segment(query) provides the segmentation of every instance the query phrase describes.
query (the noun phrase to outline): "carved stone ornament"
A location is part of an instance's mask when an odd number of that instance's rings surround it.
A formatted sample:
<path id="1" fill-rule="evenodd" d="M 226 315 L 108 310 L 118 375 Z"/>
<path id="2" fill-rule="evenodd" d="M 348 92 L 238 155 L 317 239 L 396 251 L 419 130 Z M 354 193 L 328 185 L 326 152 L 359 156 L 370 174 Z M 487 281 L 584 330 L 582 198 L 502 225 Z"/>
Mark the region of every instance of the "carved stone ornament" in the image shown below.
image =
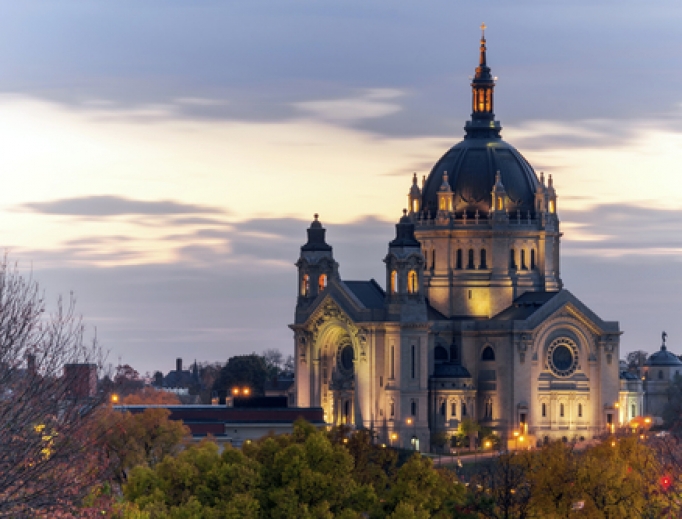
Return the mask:
<path id="1" fill-rule="evenodd" d="M 328 298 L 325 301 L 323 305 L 316 313 L 318 314 L 313 323 L 312 330 L 313 343 L 317 343 L 319 332 L 324 324 L 330 321 L 337 321 L 343 323 L 351 336 L 356 335 L 357 333 L 357 328 L 343 311 L 333 300 Z"/>

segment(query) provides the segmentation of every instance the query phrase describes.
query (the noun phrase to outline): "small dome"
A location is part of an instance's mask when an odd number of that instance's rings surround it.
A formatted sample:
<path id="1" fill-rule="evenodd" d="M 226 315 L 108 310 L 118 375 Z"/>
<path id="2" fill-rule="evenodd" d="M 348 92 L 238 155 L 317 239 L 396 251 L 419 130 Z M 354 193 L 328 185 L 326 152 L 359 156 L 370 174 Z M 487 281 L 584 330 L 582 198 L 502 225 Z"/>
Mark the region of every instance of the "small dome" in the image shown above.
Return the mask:
<path id="1" fill-rule="evenodd" d="M 678 366 L 682 365 L 682 361 L 675 355 L 667 350 L 666 346 L 662 344 L 660 351 L 657 352 L 648 357 L 645 363 L 645 366 Z"/>

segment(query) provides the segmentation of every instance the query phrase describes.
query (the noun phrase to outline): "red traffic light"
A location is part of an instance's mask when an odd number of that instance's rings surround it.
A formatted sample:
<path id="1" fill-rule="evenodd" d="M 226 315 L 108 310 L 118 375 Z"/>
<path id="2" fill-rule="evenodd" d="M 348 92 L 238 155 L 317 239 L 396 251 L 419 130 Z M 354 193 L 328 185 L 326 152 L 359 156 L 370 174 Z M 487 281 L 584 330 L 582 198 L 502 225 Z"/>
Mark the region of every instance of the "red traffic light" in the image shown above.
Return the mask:
<path id="1" fill-rule="evenodd" d="M 672 483 L 670 476 L 665 475 L 660 478 L 660 484 L 664 491 L 668 490 Z"/>

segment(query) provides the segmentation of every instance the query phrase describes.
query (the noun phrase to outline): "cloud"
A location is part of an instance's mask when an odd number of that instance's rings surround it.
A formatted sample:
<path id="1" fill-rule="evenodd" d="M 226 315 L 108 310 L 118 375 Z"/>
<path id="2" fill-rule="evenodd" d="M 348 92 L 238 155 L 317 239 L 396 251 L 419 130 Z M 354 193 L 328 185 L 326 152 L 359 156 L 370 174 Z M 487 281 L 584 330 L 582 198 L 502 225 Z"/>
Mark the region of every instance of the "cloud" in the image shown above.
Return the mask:
<path id="1" fill-rule="evenodd" d="M 405 94 L 401 90 L 385 88 L 381 89 L 368 89 L 353 97 L 337 99 L 314 101 L 305 101 L 293 103 L 293 107 L 322 120 L 341 122 L 352 122 L 385 117 L 397 113 L 402 109 L 401 105 L 391 101 L 401 97 Z"/>
<path id="2" fill-rule="evenodd" d="M 136 200 L 119 196 L 101 195 L 99 196 L 87 196 L 41 202 L 31 202 L 20 205 L 17 209 L 32 211 L 40 214 L 92 217 L 100 217 L 130 215 L 166 215 L 189 214 L 220 214 L 226 211 L 211 207 L 166 200 L 162 201 L 150 201 Z"/>

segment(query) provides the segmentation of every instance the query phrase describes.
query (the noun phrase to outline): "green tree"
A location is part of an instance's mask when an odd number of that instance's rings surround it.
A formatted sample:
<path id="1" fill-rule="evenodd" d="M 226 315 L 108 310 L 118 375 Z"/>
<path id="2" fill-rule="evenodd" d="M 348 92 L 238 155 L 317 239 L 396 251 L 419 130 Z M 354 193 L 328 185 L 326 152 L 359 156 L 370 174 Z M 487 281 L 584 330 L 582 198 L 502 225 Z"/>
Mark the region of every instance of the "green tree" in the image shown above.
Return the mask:
<path id="1" fill-rule="evenodd" d="M 259 517 L 260 506 L 254 492 L 258 488 L 260 467 L 257 463 L 245 457 L 241 451 L 228 447 L 220 454 L 216 443 L 205 441 L 198 445 L 192 445 L 175 456 L 168 456 L 155 467 L 137 466 L 131 471 L 129 481 L 124 487 L 124 497 L 135 506 L 125 513 L 124 517 L 141 517 L 158 518 L 181 519 L 201 518 L 214 519 L 246 519 Z"/>
<path id="2" fill-rule="evenodd" d="M 463 435 L 469 439 L 469 449 L 472 450 L 476 447 L 476 442 L 478 434 L 481 429 L 480 425 L 477 422 L 470 418 L 464 418 L 459 425 L 459 430 Z"/>
<path id="3" fill-rule="evenodd" d="M 226 364 L 221 370 L 213 385 L 213 391 L 217 393 L 223 403 L 228 392 L 234 387 L 248 387 L 253 396 L 262 396 L 264 393 L 264 385 L 270 373 L 263 357 L 256 354 L 247 355 L 231 357 Z"/>

